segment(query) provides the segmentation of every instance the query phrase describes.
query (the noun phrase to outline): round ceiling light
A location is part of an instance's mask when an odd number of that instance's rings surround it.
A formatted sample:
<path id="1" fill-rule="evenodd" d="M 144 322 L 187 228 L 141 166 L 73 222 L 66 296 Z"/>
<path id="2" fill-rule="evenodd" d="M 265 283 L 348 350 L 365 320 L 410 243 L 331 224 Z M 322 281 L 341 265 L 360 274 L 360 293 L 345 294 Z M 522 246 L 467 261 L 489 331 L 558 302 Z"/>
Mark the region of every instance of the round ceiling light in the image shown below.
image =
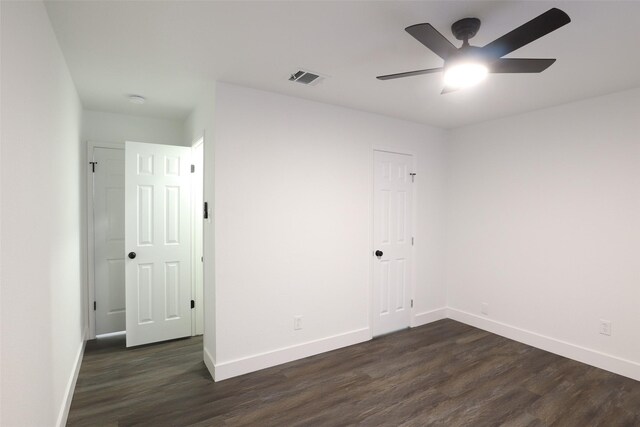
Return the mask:
<path id="1" fill-rule="evenodd" d="M 486 78 L 489 69 L 483 64 L 475 62 L 464 62 L 455 64 L 446 68 L 444 76 L 444 82 L 445 86 L 454 89 L 459 89 L 469 87 L 477 84 Z"/>
<path id="2" fill-rule="evenodd" d="M 129 95 L 128 98 L 131 103 L 138 104 L 143 104 L 147 101 L 146 100 L 143 96 L 137 95 Z"/>

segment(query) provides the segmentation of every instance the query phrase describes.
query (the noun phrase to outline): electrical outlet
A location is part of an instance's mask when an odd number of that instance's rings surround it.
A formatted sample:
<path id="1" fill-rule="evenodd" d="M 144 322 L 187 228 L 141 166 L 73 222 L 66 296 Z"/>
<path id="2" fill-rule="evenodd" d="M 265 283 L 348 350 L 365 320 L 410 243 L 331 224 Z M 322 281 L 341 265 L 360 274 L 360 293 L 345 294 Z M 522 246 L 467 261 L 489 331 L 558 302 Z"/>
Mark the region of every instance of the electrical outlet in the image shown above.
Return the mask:
<path id="1" fill-rule="evenodd" d="M 612 325 L 610 320 L 600 319 L 600 334 L 601 334 L 609 336 L 612 334 Z"/>
<path id="2" fill-rule="evenodd" d="M 301 330 L 302 328 L 302 316 L 294 316 L 294 330 Z"/>
<path id="3" fill-rule="evenodd" d="M 482 303 L 481 306 L 481 313 L 485 315 L 488 315 L 489 313 L 489 307 L 488 303 Z"/>

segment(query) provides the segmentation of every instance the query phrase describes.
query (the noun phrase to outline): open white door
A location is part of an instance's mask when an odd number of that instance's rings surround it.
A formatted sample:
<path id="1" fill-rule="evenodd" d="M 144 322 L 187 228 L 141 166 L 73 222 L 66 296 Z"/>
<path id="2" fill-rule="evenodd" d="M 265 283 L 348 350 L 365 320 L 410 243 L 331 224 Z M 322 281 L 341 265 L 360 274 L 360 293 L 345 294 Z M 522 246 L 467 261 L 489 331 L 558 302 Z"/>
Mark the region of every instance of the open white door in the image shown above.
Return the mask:
<path id="1" fill-rule="evenodd" d="M 190 147 L 183 147 L 131 142 L 127 142 L 125 150 L 125 243 L 126 259 L 126 333 L 127 347 L 183 337 L 191 335 L 191 254 L 190 203 L 191 199 L 190 182 Z"/>
<path id="2" fill-rule="evenodd" d="M 378 151 L 374 151 L 374 233 L 373 324 L 373 335 L 376 336 L 409 327 L 410 323 L 411 280 L 412 266 L 412 238 L 411 234 L 412 202 L 412 180 L 410 174 L 412 170 L 412 157 L 408 155 Z"/>

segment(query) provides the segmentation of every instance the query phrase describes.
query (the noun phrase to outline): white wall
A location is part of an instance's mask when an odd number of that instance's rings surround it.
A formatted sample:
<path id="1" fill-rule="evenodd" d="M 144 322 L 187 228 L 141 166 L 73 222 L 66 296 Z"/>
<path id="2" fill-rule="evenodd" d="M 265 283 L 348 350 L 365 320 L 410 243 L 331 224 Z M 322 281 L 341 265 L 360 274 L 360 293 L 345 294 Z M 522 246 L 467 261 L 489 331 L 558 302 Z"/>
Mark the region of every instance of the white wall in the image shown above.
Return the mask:
<path id="1" fill-rule="evenodd" d="M 442 162 L 444 133 L 431 127 L 281 95 L 219 83 L 216 88 L 215 165 L 215 217 L 216 361 L 216 375 L 218 379 L 369 338 L 372 236 L 372 167 L 374 147 L 415 153 L 418 167 L 417 200 L 418 212 L 416 259 L 417 267 L 416 314 L 446 306 L 439 255 L 442 251 L 443 166 Z M 294 315 L 303 315 L 303 330 L 293 331 Z"/>
<path id="2" fill-rule="evenodd" d="M 213 141 L 215 84 L 204 89 L 202 97 L 185 123 L 185 135 L 184 139 L 189 145 L 204 137 L 204 200 L 208 202 L 209 206 L 213 206 L 214 198 L 214 156 Z M 214 229 L 211 217 L 208 221 L 204 222 L 203 238 L 204 248 L 204 332 L 203 336 L 204 348 L 204 362 L 214 376 L 216 347 L 215 334 L 216 323 L 214 267 Z"/>
<path id="3" fill-rule="evenodd" d="M 448 302 L 462 320 L 495 328 L 501 325 L 486 323 L 487 319 L 508 325 L 515 338 L 541 339 L 538 346 L 640 379 L 640 341 L 637 334 L 640 321 L 640 262 L 640 140 L 640 89 L 636 89 L 451 131 L 448 155 L 447 276 Z M 599 319 L 613 321 L 613 336 L 599 335 Z M 480 316 L 481 302 L 489 303 L 489 316 Z"/>
<path id="4" fill-rule="evenodd" d="M 162 119 L 85 110 L 83 114 L 83 140 L 95 142 L 123 142 L 127 140 L 139 142 L 174 145 L 182 145 L 191 146 L 184 138 L 184 120 Z"/>
<path id="5" fill-rule="evenodd" d="M 2 295 L 3 284 L 2 263 L 2 222 L 2 174 L 0 168 L 0 322 L 2 321 L 2 308 L 3 304 Z M 0 413 L 1 415 L 3 412 L 3 390 L 2 371 L 1 366 L 3 366 L 3 350 L 2 327 L 0 323 Z M 0 78 L 0 165 L 2 165 L 2 147 L 3 135 L 1 129 L 3 128 L 4 110 L 2 106 L 3 80 Z M 0 77 L 2 71 L 2 61 L 3 57 L 2 53 L 3 39 L 3 32 L 0 30 Z M 0 4 L 0 25 L 2 22 L 3 9 Z M 0 415 L 0 424 L 2 421 L 2 416 Z"/>
<path id="6" fill-rule="evenodd" d="M 68 394 L 83 345 L 83 302 L 81 273 L 80 204 L 80 137 L 81 109 L 79 100 L 42 2 L 2 2 L 2 31 L 1 160 L 2 203 L 1 208 L 2 309 L 2 354 L 1 375 L 2 407 L 0 424 L 7 426 L 50 426 L 63 421 Z"/>

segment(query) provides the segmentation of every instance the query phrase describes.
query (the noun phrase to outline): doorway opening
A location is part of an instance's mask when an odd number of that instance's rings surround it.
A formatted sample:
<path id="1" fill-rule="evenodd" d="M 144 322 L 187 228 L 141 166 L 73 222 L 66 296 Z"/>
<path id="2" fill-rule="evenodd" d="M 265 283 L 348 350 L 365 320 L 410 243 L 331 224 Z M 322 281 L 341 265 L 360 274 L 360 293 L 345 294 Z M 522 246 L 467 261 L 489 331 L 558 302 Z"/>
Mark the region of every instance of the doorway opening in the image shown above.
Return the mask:
<path id="1" fill-rule="evenodd" d="M 408 154 L 374 150 L 373 187 L 373 246 L 372 250 L 373 262 L 372 335 L 378 336 L 410 327 L 411 318 L 414 269 L 413 243 L 414 189 L 413 156 Z"/>
<path id="2" fill-rule="evenodd" d="M 204 142 L 201 138 L 190 147 L 140 143 L 88 143 L 88 187 L 87 191 L 88 233 L 88 312 L 89 324 L 88 339 L 127 332 L 128 346 L 137 345 L 203 333 L 203 261 L 202 250 L 203 150 Z"/>

